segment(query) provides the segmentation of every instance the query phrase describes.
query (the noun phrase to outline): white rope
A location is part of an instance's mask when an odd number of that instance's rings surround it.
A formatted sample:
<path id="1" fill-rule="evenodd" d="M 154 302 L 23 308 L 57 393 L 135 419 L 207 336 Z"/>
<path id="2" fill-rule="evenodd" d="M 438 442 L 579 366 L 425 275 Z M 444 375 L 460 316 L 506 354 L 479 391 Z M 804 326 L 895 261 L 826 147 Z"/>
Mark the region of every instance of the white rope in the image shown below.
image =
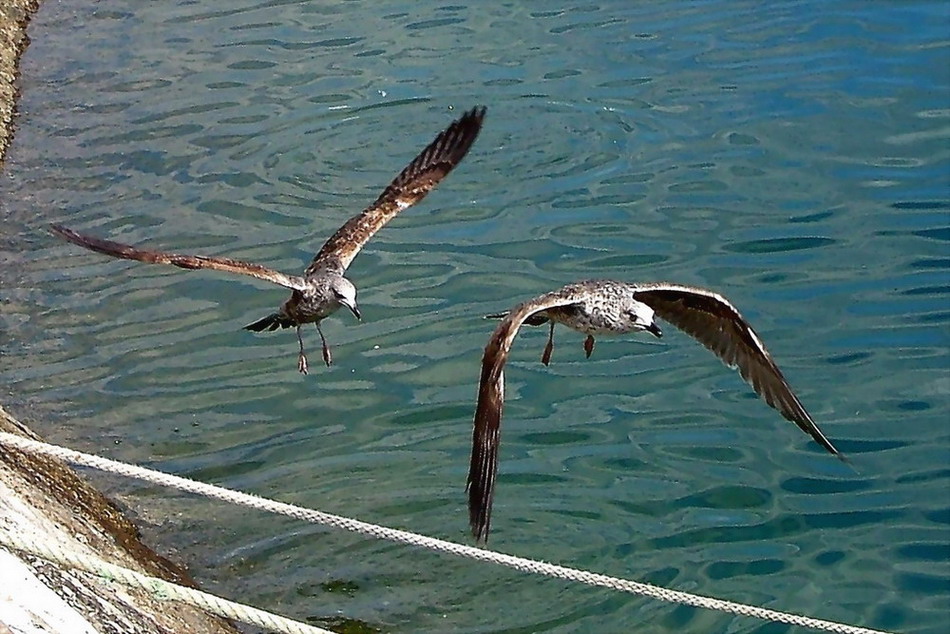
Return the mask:
<path id="1" fill-rule="evenodd" d="M 842 634 L 886 634 L 881 631 L 803 616 L 667 589 L 652 585 L 523 558 L 424 536 L 279 502 L 96 456 L 32 440 L 0 431 L 0 443 L 20 449 L 57 457 L 68 462 L 118 474 L 224 501 L 288 516 L 310 522 L 334 527 L 378 538 L 501 565 L 519 570 L 650 597 L 661 600 Z"/>
<path id="2" fill-rule="evenodd" d="M 0 545 L 36 556 L 43 559 L 88 572 L 110 581 L 116 581 L 125 585 L 143 589 L 157 600 L 180 601 L 202 609 L 206 612 L 258 626 L 283 634 L 335 634 L 331 631 L 315 627 L 262 610 L 230 601 L 202 591 L 178 585 L 91 557 L 68 551 L 52 543 L 35 541 L 27 537 L 4 530 L 0 532 Z"/>

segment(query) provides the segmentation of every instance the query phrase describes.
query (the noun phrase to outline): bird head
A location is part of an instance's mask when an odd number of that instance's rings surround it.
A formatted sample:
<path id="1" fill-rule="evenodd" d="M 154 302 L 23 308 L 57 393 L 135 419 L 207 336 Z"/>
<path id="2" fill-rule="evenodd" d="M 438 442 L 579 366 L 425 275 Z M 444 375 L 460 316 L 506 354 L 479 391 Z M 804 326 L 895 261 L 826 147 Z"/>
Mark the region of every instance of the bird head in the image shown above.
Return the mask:
<path id="1" fill-rule="evenodd" d="M 347 307 L 354 315 L 359 320 L 361 320 L 361 314 L 359 310 L 356 298 L 356 287 L 346 278 L 339 276 L 332 281 L 331 286 L 331 291 L 335 300 L 339 305 Z"/>
<path id="2" fill-rule="evenodd" d="M 632 330 L 643 330 L 649 332 L 658 338 L 662 338 L 662 331 L 656 323 L 654 310 L 650 306 L 638 301 L 633 301 L 629 308 L 627 309 L 626 314 L 631 323 Z"/>

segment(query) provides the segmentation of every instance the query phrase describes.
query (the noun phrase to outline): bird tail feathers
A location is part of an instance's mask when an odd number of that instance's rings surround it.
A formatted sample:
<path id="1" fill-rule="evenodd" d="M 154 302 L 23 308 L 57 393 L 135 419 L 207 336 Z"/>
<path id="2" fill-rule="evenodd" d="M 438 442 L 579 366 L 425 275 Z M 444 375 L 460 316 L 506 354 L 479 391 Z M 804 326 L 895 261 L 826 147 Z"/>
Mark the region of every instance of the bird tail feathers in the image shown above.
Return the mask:
<path id="1" fill-rule="evenodd" d="M 273 331 L 279 328 L 288 328 L 296 325 L 292 320 L 278 313 L 274 313 L 246 326 L 243 329 L 259 332 L 266 331 Z"/>

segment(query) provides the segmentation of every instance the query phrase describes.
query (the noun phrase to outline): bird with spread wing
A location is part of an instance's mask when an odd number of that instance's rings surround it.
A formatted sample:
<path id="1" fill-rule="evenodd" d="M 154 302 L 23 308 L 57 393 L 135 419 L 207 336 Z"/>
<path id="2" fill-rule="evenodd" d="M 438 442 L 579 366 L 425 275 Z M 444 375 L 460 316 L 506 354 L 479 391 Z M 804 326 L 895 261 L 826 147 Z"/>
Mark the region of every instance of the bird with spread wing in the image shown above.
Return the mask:
<path id="1" fill-rule="evenodd" d="M 209 269 L 245 275 L 277 284 L 290 290 L 292 295 L 276 312 L 246 326 L 247 330 L 258 331 L 295 327 L 299 345 L 298 370 L 306 375 L 308 367 L 301 331 L 302 324 L 314 323 L 321 337 L 323 358 L 328 367 L 331 363 L 331 352 L 320 327 L 321 321 L 342 307 L 348 308 L 358 320 L 361 316 L 356 300 L 356 287 L 345 276 L 346 269 L 370 238 L 401 211 L 419 202 L 464 158 L 480 132 L 486 111 L 484 107 L 475 107 L 447 127 L 406 167 L 402 170 L 376 200 L 362 212 L 351 218 L 327 241 L 301 276 L 288 275 L 257 264 L 220 257 L 178 254 L 144 249 L 83 234 L 59 225 L 51 225 L 52 232 L 75 244 L 110 256 L 150 263 L 171 265 L 186 269 Z"/>
<path id="2" fill-rule="evenodd" d="M 642 331 L 661 337 L 662 332 L 655 320 L 657 316 L 679 328 L 697 340 L 740 374 L 764 400 L 785 418 L 794 423 L 834 456 L 843 457 L 821 431 L 794 393 L 759 337 L 734 306 L 725 297 L 706 289 L 670 283 L 633 284 L 607 280 L 592 280 L 572 284 L 522 303 L 506 313 L 487 316 L 502 319 L 485 347 L 474 419 L 471 460 L 467 483 L 470 525 L 476 540 L 488 540 L 495 482 L 498 468 L 498 453 L 505 386 L 504 369 L 513 342 L 522 324 L 539 326 L 550 322 L 551 331 L 541 360 L 545 365 L 549 363 L 553 349 L 554 324 L 561 324 L 588 335 L 584 347 L 588 358 L 594 347 L 594 335 L 614 335 Z"/>

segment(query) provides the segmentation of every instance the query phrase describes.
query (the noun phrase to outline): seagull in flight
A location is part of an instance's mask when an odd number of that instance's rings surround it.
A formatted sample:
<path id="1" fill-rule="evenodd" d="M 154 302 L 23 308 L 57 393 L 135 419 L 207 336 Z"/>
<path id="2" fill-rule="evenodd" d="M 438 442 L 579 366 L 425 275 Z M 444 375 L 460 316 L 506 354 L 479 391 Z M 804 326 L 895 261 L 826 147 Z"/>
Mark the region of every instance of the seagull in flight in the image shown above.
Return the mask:
<path id="1" fill-rule="evenodd" d="M 760 338 L 735 307 L 724 297 L 708 289 L 664 282 L 635 284 L 608 280 L 590 280 L 572 284 L 519 304 L 508 312 L 489 316 L 502 319 L 485 347 L 474 420 L 470 468 L 467 483 L 470 526 L 475 539 L 488 541 L 495 480 L 497 475 L 501 417 L 504 403 L 504 368 L 513 342 L 522 324 L 537 326 L 550 323 L 550 333 L 541 361 L 547 366 L 552 355 L 554 324 L 561 324 L 588 335 L 584 347 L 588 358 L 593 353 L 594 335 L 617 335 L 645 330 L 658 338 L 663 334 L 656 322 L 657 316 L 686 332 L 715 354 L 726 364 L 735 369 L 769 405 L 808 434 L 831 454 L 844 458 L 820 430 L 794 393 Z"/>
<path id="2" fill-rule="evenodd" d="M 486 111 L 485 107 L 475 107 L 448 126 L 399 174 L 370 206 L 350 219 L 329 238 L 301 276 L 288 275 L 257 264 L 220 257 L 179 254 L 144 249 L 83 234 L 57 224 L 51 225 L 52 233 L 85 248 L 114 257 L 150 263 L 171 265 L 186 269 L 210 269 L 246 275 L 270 282 L 291 290 L 291 297 L 275 312 L 243 328 L 257 332 L 295 326 L 299 345 L 298 370 L 305 375 L 309 372 L 301 331 L 303 324 L 314 323 L 321 337 L 323 358 L 328 368 L 332 361 L 330 350 L 319 323 L 344 305 L 359 320 L 361 316 L 357 303 L 355 285 L 344 276 L 347 268 L 370 238 L 401 211 L 422 200 L 464 158 L 480 132 Z"/>

